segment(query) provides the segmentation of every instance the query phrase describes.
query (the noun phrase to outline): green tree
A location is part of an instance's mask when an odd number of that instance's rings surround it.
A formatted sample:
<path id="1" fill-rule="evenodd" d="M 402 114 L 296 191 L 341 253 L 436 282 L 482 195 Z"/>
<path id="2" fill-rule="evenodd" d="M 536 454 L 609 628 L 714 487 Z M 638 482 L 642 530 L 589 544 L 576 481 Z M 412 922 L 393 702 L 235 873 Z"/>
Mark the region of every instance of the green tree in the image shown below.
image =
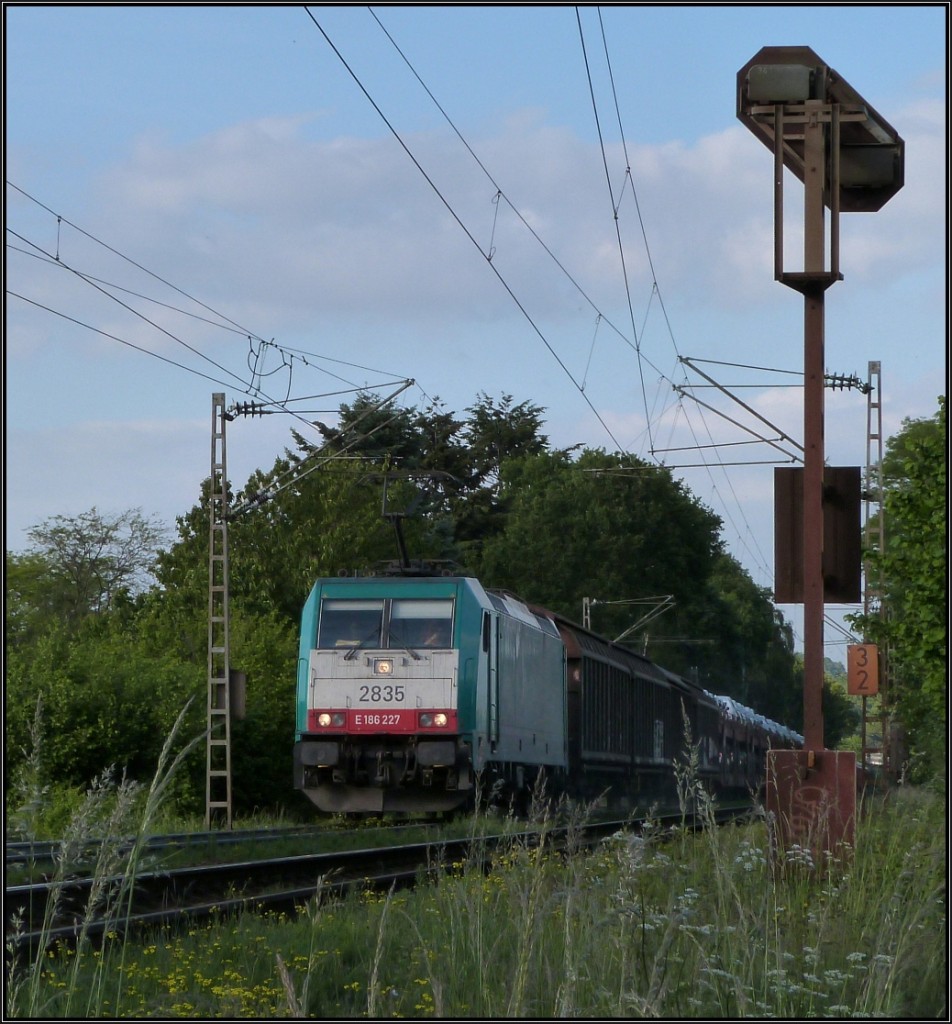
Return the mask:
<path id="1" fill-rule="evenodd" d="M 824 676 L 833 680 L 841 682 L 845 685 L 847 677 L 847 671 L 846 666 L 829 658 L 824 658 Z"/>
<path id="2" fill-rule="evenodd" d="M 498 402 L 484 393 L 480 393 L 476 402 L 467 409 L 468 416 L 462 428 L 462 439 L 468 453 L 471 465 L 468 486 L 458 494 L 452 508 L 454 536 L 460 544 L 461 557 L 464 562 L 478 561 L 484 541 L 501 530 L 506 520 L 507 500 L 502 486 L 501 473 L 504 464 L 525 456 L 541 455 L 550 451 L 548 438 L 542 431 L 544 409 L 527 401 L 515 405 L 512 395 L 504 394 Z M 567 453 L 552 452 L 557 456 Z"/>
<path id="3" fill-rule="evenodd" d="M 664 469 L 602 450 L 550 450 L 539 406 L 481 395 L 461 418 L 435 402 L 426 410 L 386 408 L 364 394 L 342 408 L 338 428 L 322 427 L 322 447 L 291 433 L 296 444 L 230 496 L 229 547 L 233 667 L 248 673 L 247 718 L 234 724 L 234 792 L 237 809 L 294 802 L 287 759 L 294 715 L 294 664 L 300 609 L 315 578 L 370 568 L 397 555 L 393 530 L 381 514 L 385 476 L 390 511 L 399 514 L 412 558 L 458 558 L 468 572 L 577 620 L 585 597 L 600 600 L 592 622 L 597 632 L 616 637 L 632 624 L 631 608 L 614 602 L 672 597 L 673 606 L 633 639 L 660 662 L 780 719 L 792 672 L 792 637 L 765 594 L 721 548 L 719 520 Z M 45 701 L 50 770 L 61 783 L 81 786 L 110 764 L 140 775 L 153 761 L 177 712 L 193 697 L 191 729 L 204 730 L 208 624 L 209 481 L 205 482 L 196 505 L 177 519 L 175 541 L 152 562 L 156 538 L 139 512 L 112 520 L 93 511 L 76 521 L 57 516 L 35 530 L 36 550 L 8 558 L 8 708 L 8 741 L 22 749 L 38 695 Z M 199 810 L 204 790 L 204 755 L 198 750 L 188 763 L 180 801 Z M 152 568 L 158 585 L 145 589 Z"/>
<path id="4" fill-rule="evenodd" d="M 513 396 L 504 393 L 498 403 L 485 393 L 480 393 L 475 404 L 467 409 L 469 416 L 463 427 L 463 438 L 472 459 L 474 470 L 474 483 L 481 487 L 498 488 L 500 470 L 504 462 L 527 455 L 539 455 L 549 450 L 548 437 L 542 433 L 544 409 L 527 401 L 515 405 Z"/>
<path id="5" fill-rule="evenodd" d="M 774 720 L 790 724 L 800 718 L 802 698 L 794 672 L 794 641 L 791 627 L 773 604 L 769 590 L 756 585 L 744 568 L 728 553 L 720 552 L 704 591 L 706 597 L 698 611 L 696 629 L 706 641 L 696 652 L 702 676 L 713 690 L 735 698 Z"/>
<path id="6" fill-rule="evenodd" d="M 119 594 L 140 592 L 149 582 L 157 551 L 165 538 L 164 532 L 154 519 L 143 515 L 141 509 L 133 509 L 114 515 L 100 513 L 95 507 L 74 517 L 54 516 L 29 529 L 28 535 L 33 544 L 31 554 L 39 557 L 31 564 L 39 571 L 33 585 L 34 601 L 70 623 L 76 623 L 88 615 L 100 613 L 109 607 Z M 27 563 L 21 561 L 19 569 L 27 569 Z"/>
<path id="7" fill-rule="evenodd" d="M 691 638 L 700 596 L 719 551 L 718 519 L 695 500 L 666 470 L 598 450 L 585 450 L 574 461 L 565 451 L 513 459 L 502 466 L 500 497 L 505 519 L 501 532 L 486 539 L 477 569 L 484 581 L 513 590 L 576 621 L 581 617 L 583 598 L 594 598 L 602 604 L 593 618 L 593 628 L 606 635 L 618 636 L 632 624 L 632 607 L 615 603 L 672 596 L 675 608 L 655 620 L 650 634 L 656 641 L 680 635 Z M 690 667 L 690 653 L 668 645 L 664 658 L 676 668 Z"/>
<path id="8" fill-rule="evenodd" d="M 8 658 L 6 678 L 7 714 L 6 718 L 7 768 L 15 768 L 27 751 L 29 729 L 38 697 L 43 698 L 42 762 L 50 782 L 83 786 L 109 766 L 128 772 L 131 778 L 146 780 L 153 774 L 161 748 L 176 718 L 189 697 L 200 695 L 201 674 L 172 654 L 154 650 L 142 633 L 122 622 L 120 616 L 108 614 L 75 627 L 50 628 L 30 648 L 18 650 Z M 190 724 L 196 732 L 205 726 L 195 717 Z"/>
<path id="9" fill-rule="evenodd" d="M 506 453 L 540 453 L 548 441 L 541 433 L 541 408 L 505 396 L 497 403 L 483 394 L 462 420 L 435 400 L 427 410 L 383 408 L 374 396 L 360 395 L 353 403 L 341 405 L 338 427 L 318 424 L 325 441 L 319 446 L 291 431 L 297 450 L 285 452 L 269 471 L 256 471 L 240 491 L 230 494 L 229 547 L 231 596 L 236 604 L 262 615 L 272 610 L 295 624 L 314 578 L 361 570 L 398 558 L 394 521 L 398 520 L 411 558 L 468 561 L 468 547 L 500 527 L 504 511 L 496 493 L 498 469 Z M 166 591 L 189 594 L 192 607 L 199 611 L 207 601 L 208 547 L 208 486 L 206 481 L 199 504 L 177 520 L 177 541 L 158 557 L 157 578 Z M 390 524 L 382 516 L 385 481 Z"/>
<path id="10" fill-rule="evenodd" d="M 31 643 L 53 622 L 58 621 L 58 608 L 61 603 L 58 590 L 52 583 L 53 570 L 46 557 L 38 552 L 16 553 L 6 552 L 5 565 L 6 598 L 5 611 L 5 644 L 7 651 Z"/>
<path id="11" fill-rule="evenodd" d="M 866 638 L 889 649 L 892 691 L 888 694 L 908 732 L 914 776 L 922 778 L 944 773 L 946 740 L 948 591 L 947 560 L 947 404 L 944 396 L 938 399 L 938 410 L 932 418 L 904 421 L 902 431 L 888 440 L 882 468 L 885 493 L 882 497 L 885 532 L 885 550 L 867 553 L 870 559 L 878 559 L 885 584 L 886 616 L 855 616 L 851 620 Z"/>
<path id="12" fill-rule="evenodd" d="M 320 449 L 294 432 L 299 451 L 307 457 L 320 450 L 363 460 L 367 469 L 399 479 L 413 479 L 417 485 L 414 497 L 420 516 L 438 517 L 447 514 L 449 502 L 472 484 L 473 459 L 461 435 L 463 423 L 436 398 L 427 409 L 420 411 L 414 407 L 396 408 L 381 405 L 375 396 L 361 394 L 353 403 L 341 405 L 336 429 L 317 422 L 325 441 Z"/>
<path id="13" fill-rule="evenodd" d="M 860 721 L 860 713 L 853 698 L 849 697 L 846 692 L 845 679 L 825 672 L 822 689 L 823 734 L 825 746 L 829 749 L 843 749 L 854 744 L 843 743 L 857 731 Z M 784 723 L 802 733 L 803 727 L 803 691 L 804 669 L 802 655 L 798 654 L 794 658 L 793 672 L 795 701 Z"/>
<path id="14" fill-rule="evenodd" d="M 579 622 L 584 598 L 594 599 L 592 629 L 611 638 L 622 635 L 665 597 L 674 603 L 644 627 L 630 633 L 628 640 L 670 669 L 696 678 L 705 688 L 734 697 L 779 721 L 798 713 L 798 691 L 794 672 L 792 632 L 763 588 L 757 588 L 743 568 L 721 548 L 720 521 L 665 470 L 627 457 L 587 449 L 573 459 L 568 452 L 549 452 L 506 461 L 501 466 L 497 531 L 485 538 L 474 569 L 485 584 L 506 588 Z"/>
<path id="15" fill-rule="evenodd" d="M 262 808 L 311 811 L 311 805 L 293 789 L 291 754 L 295 725 L 297 630 L 277 614 L 247 614 L 240 609 L 231 617 L 232 667 L 246 673 L 246 715 L 232 724 L 233 772 L 232 784 L 234 809 L 238 813 L 249 813 Z"/>

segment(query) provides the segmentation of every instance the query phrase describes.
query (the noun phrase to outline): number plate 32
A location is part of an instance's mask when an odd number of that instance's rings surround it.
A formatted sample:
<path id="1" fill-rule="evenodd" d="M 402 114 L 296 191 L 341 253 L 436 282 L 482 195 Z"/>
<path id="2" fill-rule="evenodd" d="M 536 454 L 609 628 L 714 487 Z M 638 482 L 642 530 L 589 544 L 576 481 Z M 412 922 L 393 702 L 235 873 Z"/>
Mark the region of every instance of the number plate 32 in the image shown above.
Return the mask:
<path id="1" fill-rule="evenodd" d="M 872 644 L 847 645 L 847 690 L 849 695 L 860 696 L 875 696 L 879 691 L 878 647 Z"/>

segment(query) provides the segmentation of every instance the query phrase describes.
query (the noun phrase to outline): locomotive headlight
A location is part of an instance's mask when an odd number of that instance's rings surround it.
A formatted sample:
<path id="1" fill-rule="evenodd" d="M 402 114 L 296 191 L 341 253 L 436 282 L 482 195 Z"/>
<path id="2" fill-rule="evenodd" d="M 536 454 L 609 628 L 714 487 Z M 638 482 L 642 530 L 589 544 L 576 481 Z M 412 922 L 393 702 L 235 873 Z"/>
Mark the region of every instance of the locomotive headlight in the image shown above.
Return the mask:
<path id="1" fill-rule="evenodd" d="M 317 717 L 317 723 L 319 727 L 326 728 L 330 727 L 341 728 L 345 725 L 346 719 L 345 714 L 340 712 L 334 713 L 322 712 Z"/>
<path id="2" fill-rule="evenodd" d="M 433 722 L 433 716 L 428 713 L 422 713 L 419 718 L 419 723 L 421 727 L 428 727 L 432 726 Z"/>
<path id="3" fill-rule="evenodd" d="M 438 713 L 433 716 L 433 722 L 434 726 L 439 727 L 445 727 L 447 724 L 447 718 L 446 714 L 442 713 Z"/>
<path id="4" fill-rule="evenodd" d="M 374 660 L 373 670 L 375 675 L 380 676 L 392 676 L 394 667 L 392 658 L 379 658 Z"/>

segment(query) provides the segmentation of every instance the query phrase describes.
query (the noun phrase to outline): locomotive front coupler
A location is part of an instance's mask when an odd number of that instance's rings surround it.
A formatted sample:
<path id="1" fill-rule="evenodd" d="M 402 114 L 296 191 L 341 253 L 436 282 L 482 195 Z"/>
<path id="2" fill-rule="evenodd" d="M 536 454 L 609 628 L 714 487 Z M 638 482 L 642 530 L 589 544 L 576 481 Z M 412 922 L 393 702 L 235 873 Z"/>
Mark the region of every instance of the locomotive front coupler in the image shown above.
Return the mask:
<path id="1" fill-rule="evenodd" d="M 376 762 L 375 783 L 385 785 L 390 784 L 390 764 L 384 762 L 385 757 L 389 759 L 390 755 L 383 751 L 379 751 L 376 756 Z"/>

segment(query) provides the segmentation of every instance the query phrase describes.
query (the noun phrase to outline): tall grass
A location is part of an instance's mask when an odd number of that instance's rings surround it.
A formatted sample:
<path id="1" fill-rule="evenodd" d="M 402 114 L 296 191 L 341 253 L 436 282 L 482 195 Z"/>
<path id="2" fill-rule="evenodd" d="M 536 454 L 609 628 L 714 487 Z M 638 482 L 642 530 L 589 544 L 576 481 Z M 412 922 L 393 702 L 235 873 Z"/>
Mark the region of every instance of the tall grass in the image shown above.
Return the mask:
<path id="1" fill-rule="evenodd" d="M 649 828 L 638 834 L 623 831 L 593 850 L 567 858 L 553 852 L 549 838 L 553 811 L 541 815 L 542 842 L 531 846 L 514 838 L 487 872 L 475 858 L 434 869 L 413 892 L 359 893 L 338 901 L 311 902 L 298 918 L 248 915 L 181 935 L 159 934 L 141 946 L 127 942 L 107 975 L 92 954 L 47 958 L 32 995 L 14 1000 L 15 1015 L 63 1016 L 80 1008 L 126 1017 L 462 1018 L 830 1018 L 873 1017 L 942 1019 L 946 1014 L 945 814 L 939 799 L 914 790 L 901 790 L 868 804 L 857 829 L 856 849 L 848 860 L 815 866 L 804 849 L 773 853 L 766 817 L 723 829 Z M 693 786 L 689 765 L 683 778 L 696 812 L 703 818 L 714 806 L 702 789 Z"/>
<path id="2" fill-rule="evenodd" d="M 38 953 L 29 964 L 19 964 L 17 942 L 19 921 L 8 945 L 8 978 L 6 1005 L 8 1018 L 97 1017 L 107 1015 L 108 993 L 118 1006 L 122 998 L 122 969 L 128 949 L 126 943 L 107 943 L 102 950 L 91 948 L 90 931 L 93 923 L 103 919 L 107 934 L 117 935 L 131 911 L 133 891 L 146 840 L 175 771 L 202 737 L 197 737 L 173 755 L 175 743 L 188 710 L 186 704 L 165 741 L 153 779 L 147 790 L 124 776 L 116 780 L 112 768 L 102 773 L 91 785 L 81 806 L 73 815 L 54 858 L 53 890 L 45 908 L 41 936 L 49 936 L 63 909 L 64 884 L 77 868 L 89 868 L 91 883 L 85 905 L 79 911 L 74 944 L 60 947 L 59 965 L 65 972 L 51 971 L 47 939 L 41 939 Z M 31 759 L 31 785 L 38 786 L 41 750 L 38 706 Z M 92 864 L 85 863 L 90 850 L 94 850 Z"/>

